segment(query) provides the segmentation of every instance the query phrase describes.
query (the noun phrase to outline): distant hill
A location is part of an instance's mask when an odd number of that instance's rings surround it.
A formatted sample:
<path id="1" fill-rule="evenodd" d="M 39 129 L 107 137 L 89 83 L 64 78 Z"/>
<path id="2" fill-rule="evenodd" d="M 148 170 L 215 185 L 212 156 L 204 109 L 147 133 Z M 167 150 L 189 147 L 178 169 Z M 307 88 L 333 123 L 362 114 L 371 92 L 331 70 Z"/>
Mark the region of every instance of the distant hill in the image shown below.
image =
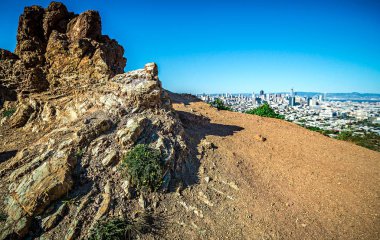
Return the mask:
<path id="1" fill-rule="evenodd" d="M 380 94 L 374 93 L 363 93 L 354 92 L 350 93 L 326 93 L 326 99 L 330 99 L 353 100 L 368 100 L 379 99 L 380 101 Z M 317 95 L 324 95 L 325 93 L 317 92 L 297 92 L 297 95 L 302 96 L 306 96 L 311 97 Z"/>
<path id="2" fill-rule="evenodd" d="M 296 95 L 298 96 L 307 97 L 313 97 L 326 94 L 327 101 L 328 100 L 334 100 L 332 99 L 341 100 L 379 100 L 380 102 L 380 93 L 360 93 L 356 92 L 348 93 L 333 93 L 313 92 L 302 92 L 296 91 Z M 251 93 L 231 93 L 234 95 L 242 94 L 242 95 L 246 96 L 250 96 L 253 94 Z M 274 93 L 281 94 L 288 94 L 291 92 L 276 92 Z M 212 94 L 209 95 L 217 95 L 226 94 L 224 93 L 216 93 Z"/>

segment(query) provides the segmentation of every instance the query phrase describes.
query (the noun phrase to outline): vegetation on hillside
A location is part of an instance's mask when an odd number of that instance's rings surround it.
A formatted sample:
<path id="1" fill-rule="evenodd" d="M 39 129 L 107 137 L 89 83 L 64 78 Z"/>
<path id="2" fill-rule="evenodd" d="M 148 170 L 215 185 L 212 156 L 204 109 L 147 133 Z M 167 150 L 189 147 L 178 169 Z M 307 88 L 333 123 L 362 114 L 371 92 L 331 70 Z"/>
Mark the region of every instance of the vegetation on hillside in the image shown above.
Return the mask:
<path id="1" fill-rule="evenodd" d="M 222 110 L 233 111 L 231 107 L 225 105 L 223 101 L 221 99 L 217 98 L 212 102 L 211 101 L 210 105 L 218 109 L 218 110 Z"/>
<path id="2" fill-rule="evenodd" d="M 338 134 L 338 131 L 332 130 L 325 130 L 318 127 L 308 126 L 303 126 L 306 128 L 312 131 L 315 131 L 320 133 L 326 136 L 328 136 L 330 134 Z"/>
<path id="3" fill-rule="evenodd" d="M 264 103 L 264 104 L 256 108 L 246 111 L 245 113 L 249 114 L 258 115 L 258 116 L 274 118 L 281 119 L 285 119 L 285 117 L 284 116 L 277 113 L 270 107 L 268 103 Z"/>
<path id="4" fill-rule="evenodd" d="M 380 151 L 380 135 L 377 134 L 372 132 L 364 132 L 361 134 L 356 134 L 352 131 L 341 131 L 341 132 L 334 130 L 326 130 L 316 127 L 301 125 L 302 126 L 312 131 L 315 131 L 320 133 L 326 136 L 328 136 L 331 134 L 337 134 L 336 139 L 346 141 L 348 141 L 358 145 L 372 150 L 379 151 Z"/>
<path id="5" fill-rule="evenodd" d="M 363 147 L 365 147 L 372 150 L 379 151 L 380 151 L 380 135 L 377 134 L 372 132 L 366 132 L 362 134 L 355 134 L 351 131 L 341 131 L 337 137 L 337 139 L 351 142 Z"/>
<path id="6" fill-rule="evenodd" d="M 157 190 L 161 187 L 163 174 L 162 170 L 161 155 L 159 151 L 151 148 L 148 145 L 140 144 L 134 147 L 125 157 L 121 165 L 122 170 L 126 172 L 130 179 L 132 183 L 137 189 L 142 190 L 149 189 L 153 191 Z"/>

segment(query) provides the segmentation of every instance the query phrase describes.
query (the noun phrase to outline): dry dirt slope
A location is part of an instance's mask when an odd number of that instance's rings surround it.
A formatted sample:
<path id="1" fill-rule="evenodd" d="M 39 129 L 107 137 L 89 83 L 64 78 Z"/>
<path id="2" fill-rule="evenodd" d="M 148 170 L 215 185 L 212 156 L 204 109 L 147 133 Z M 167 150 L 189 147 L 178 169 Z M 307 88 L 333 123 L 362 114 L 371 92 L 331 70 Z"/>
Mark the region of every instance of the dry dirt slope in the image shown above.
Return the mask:
<path id="1" fill-rule="evenodd" d="M 169 238 L 225 239 L 380 239 L 380 153 L 363 148 L 350 143 L 332 139 L 285 121 L 226 111 L 218 111 L 204 103 L 189 97 L 171 94 L 174 106 L 184 123 L 189 142 L 194 145 L 200 161 L 199 172 L 199 183 L 179 194 L 168 195 L 163 204 L 176 223 L 167 233 Z M 262 142 L 253 138 L 259 133 L 268 140 Z M 207 142 L 216 144 L 217 149 L 207 149 Z"/>

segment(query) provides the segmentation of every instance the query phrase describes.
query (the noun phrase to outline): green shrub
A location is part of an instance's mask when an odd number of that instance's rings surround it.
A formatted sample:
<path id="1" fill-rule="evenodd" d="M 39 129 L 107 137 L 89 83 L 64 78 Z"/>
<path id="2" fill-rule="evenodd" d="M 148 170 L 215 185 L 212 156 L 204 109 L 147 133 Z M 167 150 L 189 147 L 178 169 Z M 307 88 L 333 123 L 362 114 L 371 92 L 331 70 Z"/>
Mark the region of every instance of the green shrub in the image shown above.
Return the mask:
<path id="1" fill-rule="evenodd" d="M 270 107 L 268 103 L 264 103 L 264 104 L 254 109 L 249 110 L 244 113 L 256 115 L 264 117 L 276 118 L 281 119 L 285 119 L 285 117 L 284 116 L 277 113 Z"/>
<path id="2" fill-rule="evenodd" d="M 12 108 L 4 110 L 3 115 L 3 117 L 9 117 L 13 115 L 16 111 L 16 109 Z"/>
<path id="3" fill-rule="evenodd" d="M 223 110 L 232 111 L 232 109 L 228 106 L 226 106 L 222 100 L 218 98 L 216 98 L 212 103 L 211 101 L 210 105 L 218 109 L 219 110 Z"/>
<path id="4" fill-rule="evenodd" d="M 89 240 L 116 240 L 133 239 L 136 234 L 134 230 L 133 222 L 130 222 L 124 219 L 116 218 L 111 218 L 113 219 L 102 220 L 100 221 L 91 229 L 90 234 Z"/>
<path id="5" fill-rule="evenodd" d="M 136 186 L 137 189 L 143 190 L 147 188 L 153 191 L 157 190 L 161 187 L 163 174 L 162 169 L 161 159 L 161 155 L 159 151 L 151 148 L 147 145 L 139 144 L 134 147 L 125 157 L 122 163 L 121 168 L 126 171 L 130 178 L 132 184 Z"/>
<path id="6" fill-rule="evenodd" d="M 346 141 L 350 141 L 354 137 L 352 132 L 348 131 L 342 131 L 342 133 L 341 131 L 337 137 L 337 139 Z"/>
<path id="7" fill-rule="evenodd" d="M 159 237 L 159 232 L 163 227 L 165 223 L 165 219 L 161 217 L 154 216 L 149 212 L 145 212 L 135 220 L 130 220 L 126 218 L 119 218 L 101 219 L 90 231 L 88 240 L 116 240 L 137 239 L 137 235 L 140 234 L 152 233 Z"/>

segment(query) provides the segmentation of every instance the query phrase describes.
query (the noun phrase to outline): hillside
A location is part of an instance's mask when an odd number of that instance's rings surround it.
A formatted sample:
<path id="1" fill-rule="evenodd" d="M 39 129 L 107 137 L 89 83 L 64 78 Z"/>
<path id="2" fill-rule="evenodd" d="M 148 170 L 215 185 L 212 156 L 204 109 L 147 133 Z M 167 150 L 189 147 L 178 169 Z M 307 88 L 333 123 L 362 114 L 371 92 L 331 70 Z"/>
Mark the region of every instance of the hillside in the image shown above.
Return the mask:
<path id="1" fill-rule="evenodd" d="M 218 111 L 192 97 L 172 94 L 175 108 L 184 124 L 185 130 L 190 142 L 196 146 L 200 163 L 199 170 L 199 183 L 183 191 L 182 196 L 177 197 L 176 207 L 168 212 L 178 217 L 177 223 L 184 226 L 174 230 L 170 236 L 179 239 L 183 231 L 187 238 L 222 239 L 379 239 L 380 233 L 379 199 L 380 189 L 380 153 L 363 148 L 347 142 L 332 139 L 285 121 L 226 111 Z M 209 147 L 211 142 L 215 147 Z"/>

